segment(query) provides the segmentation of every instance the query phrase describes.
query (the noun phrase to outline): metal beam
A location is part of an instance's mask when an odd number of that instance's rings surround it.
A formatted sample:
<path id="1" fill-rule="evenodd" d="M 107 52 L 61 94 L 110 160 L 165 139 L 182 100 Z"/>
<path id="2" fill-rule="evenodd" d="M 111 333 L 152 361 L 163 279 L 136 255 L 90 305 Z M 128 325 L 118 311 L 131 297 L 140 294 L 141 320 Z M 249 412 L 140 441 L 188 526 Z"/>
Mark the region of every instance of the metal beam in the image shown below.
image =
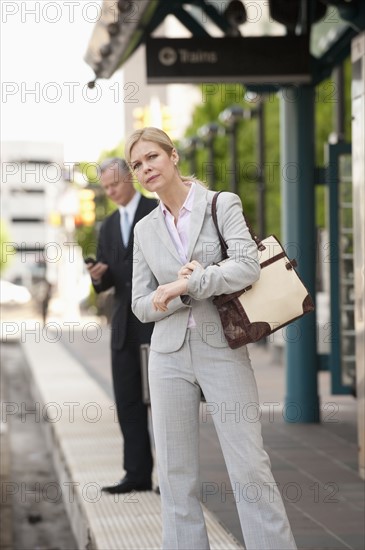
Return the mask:
<path id="1" fill-rule="evenodd" d="M 358 33 L 355 29 L 349 27 L 344 29 L 342 33 L 323 55 L 319 58 L 312 57 L 312 65 L 313 83 L 314 85 L 318 84 L 325 79 L 330 77 L 334 68 L 339 65 L 350 55 L 351 47 L 351 43 L 353 39 Z"/>
<path id="2" fill-rule="evenodd" d="M 314 173 L 314 89 L 311 85 L 286 88 L 281 101 L 281 133 L 282 213 L 282 229 L 283 239 L 289 257 L 296 256 L 298 260 L 298 272 L 313 298 L 315 297 L 315 280 L 316 264 L 315 241 L 315 209 L 313 171 Z M 318 367 L 318 359 L 316 347 L 316 315 L 311 313 L 292 325 L 285 331 L 287 392 L 285 400 L 284 418 L 289 422 L 319 422 L 319 402 L 317 377 Z"/>
<path id="3" fill-rule="evenodd" d="M 181 7 L 174 12 L 175 17 L 195 36 L 204 37 L 204 36 L 209 37 L 209 33 L 205 29 L 191 14 Z"/>
<path id="4" fill-rule="evenodd" d="M 93 69 L 97 77 L 104 78 L 110 78 L 115 71 L 131 56 L 143 40 L 146 34 L 146 29 L 153 30 L 148 27 L 161 4 L 163 0 L 140 0 L 137 2 L 130 2 L 131 10 L 123 13 L 118 9 L 118 4 L 109 0 L 103 0 L 101 16 L 94 28 L 84 59 Z M 103 46 L 109 46 L 107 55 L 103 56 L 101 50 Z"/>
<path id="5" fill-rule="evenodd" d="M 240 36 L 239 27 L 243 20 L 232 20 L 226 12 L 231 3 L 217 3 L 206 0 L 147 0 L 110 2 L 110 0 L 103 0 L 101 17 L 96 24 L 84 59 L 93 69 L 97 77 L 108 78 L 127 61 L 139 46 L 146 41 L 169 14 L 173 15 L 192 33 L 192 38 L 199 37 L 205 38 L 209 36 L 209 26 L 205 25 L 204 17 L 220 29 L 225 37 Z M 310 80 L 315 84 L 330 76 L 334 67 L 338 65 L 349 55 L 351 41 L 358 32 L 365 27 L 365 2 L 358 2 L 349 11 L 348 7 L 343 13 L 342 26 L 341 35 L 331 40 L 332 44 L 324 54 L 319 59 L 312 57 Z M 311 35 L 310 16 L 305 25 L 302 20 L 301 34 L 295 34 L 297 38 Z M 201 23 L 188 10 L 189 5 L 200 11 L 202 15 Z M 238 59 L 252 58 L 252 54 L 247 53 L 243 46 Z M 302 0 L 303 9 L 313 7 L 308 0 Z M 305 50 L 308 56 L 308 47 L 296 48 L 297 54 Z M 287 81 L 278 81 L 279 87 L 287 85 Z M 271 46 L 268 42 L 265 47 L 268 54 L 271 50 Z M 262 91 L 267 85 L 266 81 L 261 81 Z M 257 64 L 263 63 L 258 57 Z M 269 36 L 261 36 L 264 41 Z M 277 54 L 277 58 L 282 58 L 281 54 Z M 217 79 L 221 76 L 217 74 Z"/>

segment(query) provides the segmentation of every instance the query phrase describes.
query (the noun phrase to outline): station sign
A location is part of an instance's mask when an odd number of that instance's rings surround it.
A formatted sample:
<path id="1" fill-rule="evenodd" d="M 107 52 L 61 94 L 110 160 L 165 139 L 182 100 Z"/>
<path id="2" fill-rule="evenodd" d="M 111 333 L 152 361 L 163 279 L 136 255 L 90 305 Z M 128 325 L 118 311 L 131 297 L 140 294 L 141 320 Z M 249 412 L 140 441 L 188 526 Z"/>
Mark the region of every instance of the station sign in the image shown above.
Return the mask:
<path id="1" fill-rule="evenodd" d="M 293 84 L 307 83 L 311 81 L 309 45 L 308 36 L 266 36 L 264 37 L 199 37 L 170 39 L 166 38 L 147 38 L 146 43 L 147 82 L 151 84 L 168 83 L 232 82 L 253 83 L 266 84 L 264 83 Z"/>

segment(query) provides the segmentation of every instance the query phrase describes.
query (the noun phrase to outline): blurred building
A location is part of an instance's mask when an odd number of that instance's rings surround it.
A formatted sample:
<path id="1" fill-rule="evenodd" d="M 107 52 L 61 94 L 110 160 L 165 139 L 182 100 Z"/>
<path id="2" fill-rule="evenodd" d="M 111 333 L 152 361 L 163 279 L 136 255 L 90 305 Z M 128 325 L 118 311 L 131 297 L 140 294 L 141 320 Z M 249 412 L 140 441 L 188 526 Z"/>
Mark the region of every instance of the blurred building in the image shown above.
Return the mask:
<path id="1" fill-rule="evenodd" d="M 38 281 L 45 280 L 52 284 L 56 281 L 56 266 L 60 253 L 60 243 L 61 221 L 57 211 L 57 203 L 61 194 L 65 188 L 63 160 L 63 145 L 56 143 L 18 142 L 2 142 L 1 184 L 2 192 L 2 208 L 1 217 L 6 229 L 9 242 L 3 243 L 2 256 L 8 260 L 5 275 L 7 280 L 24 285 L 30 288 Z"/>

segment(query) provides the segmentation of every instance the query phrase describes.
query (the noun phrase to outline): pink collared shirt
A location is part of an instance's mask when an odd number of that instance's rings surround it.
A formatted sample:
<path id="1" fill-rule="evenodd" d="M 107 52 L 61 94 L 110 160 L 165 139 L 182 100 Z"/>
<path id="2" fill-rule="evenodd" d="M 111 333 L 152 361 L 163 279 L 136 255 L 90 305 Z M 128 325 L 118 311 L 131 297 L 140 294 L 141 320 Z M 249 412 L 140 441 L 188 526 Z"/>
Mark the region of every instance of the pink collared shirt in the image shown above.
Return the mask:
<path id="1" fill-rule="evenodd" d="M 187 253 L 188 255 L 190 219 L 194 200 L 196 182 L 192 182 L 185 184 L 191 186 L 187 197 L 179 211 L 178 217 L 175 225 L 175 221 L 174 217 L 162 202 L 160 202 L 160 206 L 164 215 L 164 217 L 167 229 L 183 264 L 188 262 Z M 188 328 L 196 326 L 192 313 L 191 311 L 190 314 L 188 324 Z"/>

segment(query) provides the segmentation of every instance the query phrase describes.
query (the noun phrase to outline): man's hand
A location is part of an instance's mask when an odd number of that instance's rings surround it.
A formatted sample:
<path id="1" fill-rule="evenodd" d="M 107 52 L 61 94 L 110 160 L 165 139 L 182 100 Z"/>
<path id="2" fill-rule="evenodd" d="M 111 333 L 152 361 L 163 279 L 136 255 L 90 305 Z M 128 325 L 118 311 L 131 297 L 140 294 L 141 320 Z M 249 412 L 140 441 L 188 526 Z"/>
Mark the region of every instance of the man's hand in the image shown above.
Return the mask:
<path id="1" fill-rule="evenodd" d="M 100 262 L 98 262 L 94 264 L 88 263 L 90 264 L 86 264 L 86 266 L 91 277 L 94 282 L 99 281 L 107 270 L 108 269 L 108 265 L 104 263 Z"/>
<path id="2" fill-rule="evenodd" d="M 186 294 L 188 282 L 186 278 L 179 278 L 178 280 L 162 285 L 160 285 L 154 293 L 152 301 L 155 311 L 159 311 L 164 312 L 168 310 L 167 306 L 170 301 L 179 296 Z"/>

